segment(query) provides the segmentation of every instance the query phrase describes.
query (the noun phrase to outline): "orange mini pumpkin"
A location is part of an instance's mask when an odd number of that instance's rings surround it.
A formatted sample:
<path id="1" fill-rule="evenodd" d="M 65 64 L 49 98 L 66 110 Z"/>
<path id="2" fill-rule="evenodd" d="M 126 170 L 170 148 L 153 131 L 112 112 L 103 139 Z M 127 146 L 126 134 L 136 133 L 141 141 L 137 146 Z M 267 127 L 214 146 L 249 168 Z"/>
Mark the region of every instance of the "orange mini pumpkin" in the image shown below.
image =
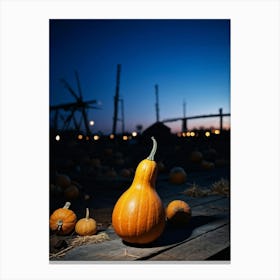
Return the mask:
<path id="1" fill-rule="evenodd" d="M 62 235 L 66 235 L 70 233 L 74 228 L 77 220 L 77 217 L 75 213 L 71 210 L 69 208 L 71 204 L 70 202 L 66 202 L 63 208 L 56 209 L 52 214 L 49 221 L 50 226 L 51 230 L 56 231 L 56 233 Z"/>
<path id="2" fill-rule="evenodd" d="M 166 218 L 169 223 L 176 226 L 183 226 L 187 224 L 191 218 L 192 213 L 191 208 L 187 203 L 181 200 L 174 200 L 170 202 L 166 208 Z"/>
<path id="3" fill-rule="evenodd" d="M 187 175 L 185 171 L 182 167 L 175 167 L 171 169 L 169 173 L 169 179 L 170 183 L 175 184 L 182 184 L 186 182 L 187 176 Z"/>
<path id="4" fill-rule="evenodd" d="M 85 218 L 80 219 L 76 224 L 75 227 L 76 234 L 77 233 L 81 236 L 87 236 L 95 234 L 97 231 L 97 225 L 95 220 L 91 218 L 89 218 L 89 210 L 90 209 L 86 208 L 86 214 Z"/>
<path id="5" fill-rule="evenodd" d="M 154 160 L 154 156 L 157 148 L 156 140 L 152 136 L 153 143 L 153 147 L 151 152 L 147 159 L 142 160 L 137 167 L 133 181 L 129 189 L 124 192 L 115 205 L 112 214 L 112 224 L 115 231 L 122 239 L 130 243 L 143 244 L 149 243 L 157 239 L 163 232 L 165 225 L 165 212 L 163 204 L 155 189 L 155 185 L 157 173 L 157 165 Z"/>

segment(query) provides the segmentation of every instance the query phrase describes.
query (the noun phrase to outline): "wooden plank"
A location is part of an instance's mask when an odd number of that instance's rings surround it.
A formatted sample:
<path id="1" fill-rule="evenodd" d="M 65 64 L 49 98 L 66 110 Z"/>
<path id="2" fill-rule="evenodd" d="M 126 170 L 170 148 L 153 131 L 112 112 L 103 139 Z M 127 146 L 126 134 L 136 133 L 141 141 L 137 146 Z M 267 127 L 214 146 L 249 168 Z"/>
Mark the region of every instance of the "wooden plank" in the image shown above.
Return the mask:
<path id="1" fill-rule="evenodd" d="M 151 257 L 149 260 L 154 261 L 168 261 L 172 260 L 181 261 L 195 261 L 204 260 L 222 251 L 230 246 L 230 242 L 229 225 L 225 225 L 215 230 L 210 231 L 195 238 L 189 241 L 172 248 L 160 254 Z"/>
<path id="2" fill-rule="evenodd" d="M 95 261 L 114 261 L 116 260 L 121 261 L 144 260 L 161 253 L 167 250 L 196 238 L 206 233 L 214 230 L 229 223 L 229 210 L 228 212 L 229 199 L 225 198 L 221 198 L 221 199 L 197 206 L 193 208 L 193 216 L 188 226 L 184 228 L 173 228 L 168 225 L 160 238 L 151 244 L 143 246 L 131 246 L 122 242 L 118 237 L 113 237 L 115 233 L 111 232 L 113 240 L 102 243 L 82 246 L 69 251 L 62 260 Z"/>
<path id="3" fill-rule="evenodd" d="M 210 226 L 203 226 L 198 230 L 194 229 L 191 233 L 188 231 L 181 233 L 181 237 L 187 237 L 182 241 L 174 244 L 169 238 L 165 238 L 152 245 L 148 245 L 151 247 L 133 247 L 123 243 L 121 239 L 114 239 L 114 240 L 102 243 L 82 246 L 72 250 L 66 254 L 63 260 L 94 261 L 124 261 L 143 260 L 150 259 L 150 257 L 161 253 L 177 245 L 191 240 L 212 230 L 216 228 L 217 224 Z M 221 221 L 220 225 L 226 224 L 226 220 Z M 168 235 L 174 237 L 170 230 Z M 178 234 L 175 240 L 178 241 Z"/>

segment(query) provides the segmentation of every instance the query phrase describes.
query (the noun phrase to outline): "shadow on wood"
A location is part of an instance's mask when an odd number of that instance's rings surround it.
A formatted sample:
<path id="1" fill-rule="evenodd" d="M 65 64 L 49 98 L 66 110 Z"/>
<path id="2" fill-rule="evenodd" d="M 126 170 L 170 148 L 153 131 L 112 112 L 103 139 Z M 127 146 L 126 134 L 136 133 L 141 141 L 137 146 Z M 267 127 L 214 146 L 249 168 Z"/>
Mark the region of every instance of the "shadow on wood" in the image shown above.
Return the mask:
<path id="1" fill-rule="evenodd" d="M 195 229 L 212 222 L 220 218 L 217 216 L 208 216 L 200 215 L 198 216 L 193 216 L 190 221 L 189 224 L 183 227 L 176 227 L 171 225 L 167 223 L 166 227 L 162 235 L 155 241 L 151 243 L 147 244 L 134 244 L 123 241 L 121 242 L 127 246 L 141 248 L 149 248 L 162 246 L 166 246 L 176 244 L 182 242 L 190 237 L 192 233 Z"/>

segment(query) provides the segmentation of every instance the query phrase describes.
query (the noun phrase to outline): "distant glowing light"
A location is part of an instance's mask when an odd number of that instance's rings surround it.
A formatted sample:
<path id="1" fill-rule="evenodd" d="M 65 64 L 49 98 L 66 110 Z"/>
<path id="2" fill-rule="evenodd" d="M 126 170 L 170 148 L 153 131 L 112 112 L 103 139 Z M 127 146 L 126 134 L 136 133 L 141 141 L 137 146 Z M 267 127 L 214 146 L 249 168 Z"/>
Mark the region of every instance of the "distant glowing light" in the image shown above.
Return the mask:
<path id="1" fill-rule="evenodd" d="M 190 132 L 190 136 L 193 137 L 195 136 L 195 132 Z"/>
<path id="2" fill-rule="evenodd" d="M 115 135 L 114 134 L 110 134 L 109 138 L 110 136 L 110 139 L 114 139 L 115 137 Z"/>
<path id="3" fill-rule="evenodd" d="M 80 140 L 84 139 L 83 138 L 83 135 L 81 134 L 80 134 L 76 137 Z"/>
<path id="4" fill-rule="evenodd" d="M 94 135 L 93 139 L 96 141 L 100 139 L 99 135 Z"/>
<path id="5" fill-rule="evenodd" d="M 219 135 L 220 134 L 220 130 L 217 129 L 213 132 L 217 135 Z"/>
<path id="6" fill-rule="evenodd" d="M 208 131 L 206 131 L 205 134 L 206 137 L 210 137 L 210 132 Z"/>
<path id="7" fill-rule="evenodd" d="M 181 132 L 178 132 L 177 135 L 177 137 L 181 137 Z"/>
<path id="8" fill-rule="evenodd" d="M 132 132 L 132 136 L 135 137 L 137 136 L 137 132 L 133 131 L 135 132 Z"/>
<path id="9" fill-rule="evenodd" d="M 89 122 L 90 126 L 94 126 L 95 122 L 92 120 Z"/>
<path id="10" fill-rule="evenodd" d="M 86 136 L 86 140 L 89 140 L 89 136 Z"/>
<path id="11" fill-rule="evenodd" d="M 128 140 L 128 136 L 124 135 L 123 138 L 124 141 L 127 141 Z"/>
<path id="12" fill-rule="evenodd" d="M 61 137 L 60 139 L 60 135 L 56 135 L 55 139 L 56 141 L 60 141 Z"/>
<path id="13" fill-rule="evenodd" d="M 186 137 L 187 135 L 186 131 L 185 133 L 184 131 L 182 134 L 183 137 Z"/>

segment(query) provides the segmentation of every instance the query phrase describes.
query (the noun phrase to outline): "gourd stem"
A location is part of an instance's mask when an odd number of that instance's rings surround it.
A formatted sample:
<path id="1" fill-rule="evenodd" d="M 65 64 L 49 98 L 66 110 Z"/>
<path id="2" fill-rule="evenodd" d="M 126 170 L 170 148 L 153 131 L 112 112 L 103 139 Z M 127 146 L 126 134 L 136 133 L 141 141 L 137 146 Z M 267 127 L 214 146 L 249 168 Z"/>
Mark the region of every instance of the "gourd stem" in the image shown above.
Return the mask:
<path id="1" fill-rule="evenodd" d="M 89 217 L 89 210 L 90 209 L 86 208 L 86 217 L 85 217 L 88 221 Z"/>
<path id="2" fill-rule="evenodd" d="M 154 137 L 151 137 L 151 138 L 153 142 L 153 146 L 150 154 L 147 158 L 149 160 L 154 161 L 154 157 L 157 150 L 157 143 Z"/>
<path id="3" fill-rule="evenodd" d="M 64 209 L 68 209 L 70 207 L 71 203 L 70 202 L 66 202 L 63 208 Z"/>

